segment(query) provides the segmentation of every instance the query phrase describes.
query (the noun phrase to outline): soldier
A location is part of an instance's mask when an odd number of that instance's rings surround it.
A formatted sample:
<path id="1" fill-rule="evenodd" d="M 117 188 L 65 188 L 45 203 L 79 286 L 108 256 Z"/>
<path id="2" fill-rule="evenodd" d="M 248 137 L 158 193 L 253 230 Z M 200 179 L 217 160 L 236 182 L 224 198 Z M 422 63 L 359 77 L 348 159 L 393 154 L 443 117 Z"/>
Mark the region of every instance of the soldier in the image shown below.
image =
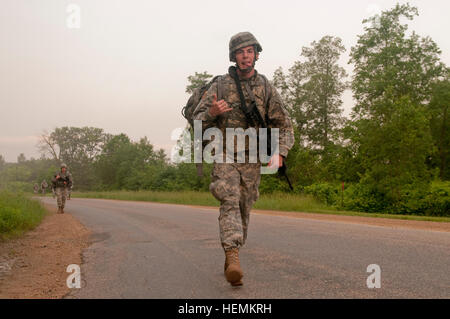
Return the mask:
<path id="1" fill-rule="evenodd" d="M 229 68 L 229 72 L 221 77 L 211 85 L 194 111 L 194 120 L 202 120 L 203 128 L 215 127 L 221 130 L 225 139 L 226 128 L 241 128 L 246 129 L 250 127 L 261 128 L 259 123 L 251 125 L 247 119 L 241 107 L 241 101 L 237 83 L 240 83 L 246 106 L 256 102 L 256 107 L 269 128 L 279 128 L 279 143 L 278 152 L 274 153 L 269 162 L 269 167 L 276 168 L 281 167 L 283 162 L 294 142 L 294 135 L 291 121 L 284 107 L 279 94 L 274 86 L 262 75 L 253 68 L 263 48 L 250 32 L 242 32 L 233 36 L 229 43 L 229 59 L 237 65 Z M 227 281 L 234 286 L 242 285 L 243 274 L 239 260 L 239 249 L 245 244 L 249 223 L 249 217 L 252 206 L 259 196 L 259 190 L 261 163 L 259 159 L 254 163 L 249 162 L 249 152 L 248 141 L 245 142 L 245 163 L 214 163 L 211 177 L 210 192 L 221 202 L 219 220 L 220 238 L 222 246 L 225 252 L 225 260 L 224 271 Z M 240 150 L 227 150 L 224 140 L 223 156 L 235 158 Z M 216 100 L 220 91 L 221 99 Z M 239 75 L 240 82 L 234 79 Z M 221 90 L 217 89 L 220 83 Z"/>
<path id="2" fill-rule="evenodd" d="M 35 195 L 36 194 L 37 194 L 39 190 L 39 186 L 36 182 L 33 187 Z"/>
<path id="3" fill-rule="evenodd" d="M 71 195 L 73 188 L 73 181 L 71 185 L 68 189 L 68 198 L 66 199 L 70 200 L 71 199 Z"/>
<path id="4" fill-rule="evenodd" d="M 43 195 L 45 195 L 46 189 L 47 187 L 48 189 L 48 184 L 45 179 L 41 182 L 41 190 Z"/>
<path id="5" fill-rule="evenodd" d="M 61 171 L 56 173 L 52 181 L 52 187 L 55 191 L 57 199 L 58 213 L 64 214 L 64 209 L 65 203 L 67 196 L 67 190 L 71 187 L 72 183 L 72 177 L 70 173 L 67 169 L 67 165 L 63 163 L 61 166 Z"/>

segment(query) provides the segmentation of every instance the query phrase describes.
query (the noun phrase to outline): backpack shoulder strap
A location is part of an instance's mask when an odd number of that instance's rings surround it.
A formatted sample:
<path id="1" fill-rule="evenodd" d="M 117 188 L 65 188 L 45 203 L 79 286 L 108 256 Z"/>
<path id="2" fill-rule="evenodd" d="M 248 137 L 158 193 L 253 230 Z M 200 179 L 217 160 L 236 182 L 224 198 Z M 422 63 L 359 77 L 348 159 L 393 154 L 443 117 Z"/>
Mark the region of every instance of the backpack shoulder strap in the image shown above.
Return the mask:
<path id="1" fill-rule="evenodd" d="M 272 93 L 272 88 L 269 81 L 265 75 L 261 74 L 260 74 L 264 81 L 265 91 L 264 101 L 265 113 L 265 120 L 267 125 L 269 125 L 270 122 L 268 113 L 268 102 L 271 97 Z"/>
<path id="2" fill-rule="evenodd" d="M 217 100 L 222 100 L 224 96 L 224 85 L 223 80 L 224 80 L 223 76 L 219 76 L 221 75 L 217 76 L 216 75 L 217 81 Z"/>
<path id="3" fill-rule="evenodd" d="M 272 94 L 272 91 L 270 83 L 266 76 L 262 74 L 258 74 L 263 78 L 265 87 L 265 92 L 264 103 L 266 110 L 268 107 L 268 102 Z"/>

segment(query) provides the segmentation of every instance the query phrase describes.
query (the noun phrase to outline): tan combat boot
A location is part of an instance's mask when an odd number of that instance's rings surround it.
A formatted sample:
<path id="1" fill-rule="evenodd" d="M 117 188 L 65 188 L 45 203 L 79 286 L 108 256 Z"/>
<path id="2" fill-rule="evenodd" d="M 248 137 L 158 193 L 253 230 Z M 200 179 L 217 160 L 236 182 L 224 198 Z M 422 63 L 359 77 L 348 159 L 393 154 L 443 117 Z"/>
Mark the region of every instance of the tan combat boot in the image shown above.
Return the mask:
<path id="1" fill-rule="evenodd" d="M 239 286 L 243 284 L 242 280 L 243 274 L 240 265 L 238 253 L 240 251 L 236 248 L 227 251 L 225 251 L 226 258 L 224 268 L 225 275 L 228 282 L 233 286 Z"/>
<path id="2" fill-rule="evenodd" d="M 61 214 L 62 209 L 60 208 L 62 207 L 58 207 L 57 214 Z"/>

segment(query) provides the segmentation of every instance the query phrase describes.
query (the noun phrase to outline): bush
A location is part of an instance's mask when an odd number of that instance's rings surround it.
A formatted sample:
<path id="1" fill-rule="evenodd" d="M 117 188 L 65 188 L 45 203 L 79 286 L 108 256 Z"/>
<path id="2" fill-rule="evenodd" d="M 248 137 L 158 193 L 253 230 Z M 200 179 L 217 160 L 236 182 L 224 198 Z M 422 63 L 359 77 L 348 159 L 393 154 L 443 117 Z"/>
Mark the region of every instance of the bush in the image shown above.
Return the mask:
<path id="1" fill-rule="evenodd" d="M 309 194 L 321 202 L 331 206 L 337 205 L 340 201 L 340 186 L 334 184 L 328 183 L 316 183 L 318 184 L 313 184 L 304 188 L 304 193 Z"/>
<path id="2" fill-rule="evenodd" d="M 39 201 L 31 200 L 22 193 L 14 193 L 4 190 L 0 192 L 0 239 L 2 240 L 14 235 L 20 234 L 24 231 L 29 230 L 35 227 L 39 224 L 46 213 L 46 211 Z"/>
<path id="3" fill-rule="evenodd" d="M 402 200 L 391 208 L 393 210 L 403 214 L 408 214 L 432 216 L 450 216 L 450 182 L 434 182 L 428 189 L 424 188 L 420 189 L 409 189 L 404 191 L 402 195 Z"/>
<path id="4" fill-rule="evenodd" d="M 348 186 L 344 193 L 344 208 L 350 210 L 396 214 L 420 215 L 433 216 L 450 216 L 450 182 L 434 182 L 431 186 L 423 185 L 407 185 L 402 188 L 398 199 L 394 201 L 393 198 L 384 193 L 378 189 L 371 188 L 367 185 L 361 183 Z"/>
<path id="5" fill-rule="evenodd" d="M 389 200 L 386 195 L 378 189 L 372 187 L 366 184 L 359 183 L 357 184 L 351 184 L 346 186 L 344 193 L 343 208 L 349 210 L 367 212 L 380 212 L 378 213 L 386 212 L 387 207 L 389 207 Z"/>
<path id="6" fill-rule="evenodd" d="M 33 188 L 33 183 L 16 181 L 11 181 L 13 182 L 9 182 L 2 188 L 13 193 L 18 192 L 32 193 L 34 191 Z"/>
<path id="7" fill-rule="evenodd" d="M 312 195 L 316 199 L 323 203 L 348 210 L 375 213 L 403 214 L 412 215 L 439 216 L 450 216 L 450 182 L 434 182 L 431 186 L 415 184 L 411 185 L 407 185 L 403 187 L 397 199 L 384 193 L 381 189 L 375 188 L 370 185 L 362 183 L 346 185 L 344 192 L 343 206 L 341 203 L 341 186 L 336 184 L 326 183 L 319 183 L 308 186 L 304 188 L 304 193 Z"/>
<path id="8" fill-rule="evenodd" d="M 259 189 L 260 194 L 270 194 L 276 192 L 280 192 L 287 191 L 288 186 L 286 182 L 281 180 L 277 175 L 273 174 L 262 174 Z"/>

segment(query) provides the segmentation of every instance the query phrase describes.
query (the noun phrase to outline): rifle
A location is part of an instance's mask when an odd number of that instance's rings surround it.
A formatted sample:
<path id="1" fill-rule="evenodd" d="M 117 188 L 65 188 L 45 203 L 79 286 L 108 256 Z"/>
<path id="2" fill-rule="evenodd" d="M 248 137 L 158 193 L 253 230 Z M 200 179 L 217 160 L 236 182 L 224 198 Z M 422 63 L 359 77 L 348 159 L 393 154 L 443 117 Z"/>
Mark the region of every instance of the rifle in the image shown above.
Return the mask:
<path id="1" fill-rule="evenodd" d="M 58 178 L 56 178 L 55 183 L 55 188 L 56 186 L 61 187 L 71 187 L 72 183 L 71 184 L 71 179 L 67 175 L 63 177 L 59 175 L 58 174 Z"/>
<path id="2" fill-rule="evenodd" d="M 264 128 L 269 128 L 260 113 L 256 105 L 255 97 L 250 94 L 251 101 L 249 109 L 246 105 L 245 99 L 239 77 L 236 71 L 236 67 L 230 65 L 229 72 L 230 76 L 234 79 L 239 95 L 241 101 L 240 108 L 244 114 L 249 125 L 254 127 L 257 124 Z M 280 175 L 285 176 L 289 186 L 292 192 L 293 188 L 287 174 L 287 166 L 285 160 L 283 156 L 283 162 L 281 167 L 279 167 L 278 172 Z M 270 154 L 271 150 L 271 132 L 269 129 L 267 139 L 267 154 Z"/>
<path id="3" fill-rule="evenodd" d="M 285 176 L 286 179 L 288 184 L 291 191 L 293 191 L 293 187 L 286 172 L 287 170 L 287 166 L 285 162 L 286 162 L 284 158 L 283 159 L 283 163 L 281 167 L 280 167 L 278 171 L 280 175 Z"/>

